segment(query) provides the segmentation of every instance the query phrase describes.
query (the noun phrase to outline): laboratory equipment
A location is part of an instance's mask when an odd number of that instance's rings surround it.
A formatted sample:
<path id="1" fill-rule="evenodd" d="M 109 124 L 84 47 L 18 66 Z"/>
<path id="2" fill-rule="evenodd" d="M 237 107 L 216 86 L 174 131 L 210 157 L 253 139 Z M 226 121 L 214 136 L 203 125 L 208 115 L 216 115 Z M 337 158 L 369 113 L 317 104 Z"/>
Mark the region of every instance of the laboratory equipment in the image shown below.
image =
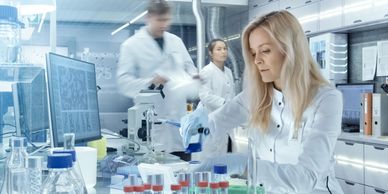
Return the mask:
<path id="1" fill-rule="evenodd" d="M 364 125 L 362 121 L 360 126 L 360 120 L 363 120 L 363 112 L 360 107 L 361 101 L 361 95 L 364 93 L 373 93 L 375 88 L 373 83 L 352 83 L 350 84 L 336 84 L 336 88 L 342 93 L 343 101 L 342 127 L 344 131 L 351 132 L 357 132 L 361 130 Z"/>
<path id="2" fill-rule="evenodd" d="M 54 150 L 53 153 L 56 154 L 70 154 L 72 157 L 72 167 L 69 172 L 72 179 L 74 179 L 78 187 L 82 189 L 84 193 L 87 193 L 87 191 L 82 173 L 79 165 L 77 159 L 75 150 L 74 149 L 72 150 Z"/>
<path id="3" fill-rule="evenodd" d="M 213 174 L 212 181 L 215 182 L 219 182 L 226 181 L 228 178 L 227 170 L 227 166 L 223 164 L 217 164 L 213 166 L 213 172 L 212 176 Z"/>
<path id="4" fill-rule="evenodd" d="M 197 187 L 196 194 L 208 194 L 208 187 L 209 183 L 205 181 L 201 181 L 197 183 Z"/>
<path id="5" fill-rule="evenodd" d="M 43 165 L 42 157 L 40 156 L 29 156 L 28 159 L 28 165 L 29 185 L 29 194 L 39 194 L 41 193 L 42 179 L 42 163 Z"/>
<path id="6" fill-rule="evenodd" d="M 111 185 L 113 185 L 117 184 L 122 183 L 124 179 L 124 175 L 112 175 L 111 178 Z"/>
<path id="7" fill-rule="evenodd" d="M 152 194 L 152 186 L 153 185 L 147 183 L 143 184 L 145 191 L 144 189 L 144 194 Z"/>
<path id="8" fill-rule="evenodd" d="M 220 187 L 219 194 L 228 194 L 229 186 L 229 182 L 225 181 L 223 182 L 221 182 L 219 183 Z"/>
<path id="9" fill-rule="evenodd" d="M 73 178 L 71 178 L 70 171 L 72 167 L 72 156 L 69 154 L 50 154 L 47 158 L 47 167 L 49 170 L 49 174 L 44 183 L 42 187 L 42 193 L 45 194 L 83 194 L 82 188 L 79 187 Z"/>
<path id="10" fill-rule="evenodd" d="M 189 144 L 187 148 L 186 149 L 186 153 L 202 152 L 203 137 L 209 134 L 210 130 L 207 128 L 199 127 L 197 133 L 192 135 L 190 138 Z"/>
<path id="11" fill-rule="evenodd" d="M 172 193 L 173 194 L 181 194 L 181 190 L 182 188 L 180 184 L 172 184 L 170 187 L 170 189 Z"/>
<path id="12" fill-rule="evenodd" d="M 146 112 L 149 108 L 154 107 L 154 111 L 158 114 L 159 107 L 163 99 L 160 91 L 156 90 L 143 90 L 135 97 L 134 101 L 135 105 L 128 109 L 128 139 L 144 144 L 146 142 L 147 138 L 146 119 L 145 121 Z"/>
<path id="13" fill-rule="evenodd" d="M 35 76 L 31 82 L 20 82 L 12 84 L 12 88 L 14 105 L 15 112 L 16 128 L 21 130 L 18 135 L 22 135 L 27 137 L 33 142 L 46 142 L 47 138 L 46 135 L 49 128 L 48 105 L 46 82 L 45 73 L 44 69 L 41 69 Z"/>
<path id="14" fill-rule="evenodd" d="M 45 77 L 45 71 L 40 67 L 34 66 L 30 64 L 0 64 L 0 84 L 4 87 L 1 87 L 0 92 L 8 93 L 11 95 L 1 95 L 7 99 L 1 99 L 6 101 L 5 105 L 8 109 L 8 112 L 4 115 L 2 115 L 3 122 L 6 124 L 3 128 L 4 132 L 16 132 L 17 136 L 26 136 L 31 142 L 46 142 L 46 131 L 49 127 L 46 84 Z"/>
<path id="15" fill-rule="evenodd" d="M 192 173 L 178 173 L 178 182 L 181 184 L 182 188 L 182 193 L 192 193 L 191 190 L 192 192 L 195 188 L 194 182 L 193 175 Z"/>
<path id="16" fill-rule="evenodd" d="M 209 184 L 210 190 L 210 194 L 219 194 L 219 187 L 220 187 L 218 182 L 212 182 Z"/>
<path id="17" fill-rule="evenodd" d="M 0 5 L 0 59 L 0 63 L 19 63 L 21 58 L 20 54 L 20 29 L 23 24 L 18 21 L 18 11 L 16 7 L 12 6 L 4 5 Z"/>
<path id="18" fill-rule="evenodd" d="M 73 133 L 64 133 L 63 138 L 64 136 L 64 147 L 63 145 L 64 150 L 74 150 L 75 144 L 75 134 Z"/>
<path id="19" fill-rule="evenodd" d="M 75 141 L 76 143 L 89 141 L 99 139 L 101 138 L 101 134 L 97 93 L 95 68 L 94 64 L 70 58 L 52 53 L 47 54 L 47 72 L 50 110 L 51 126 L 52 146 L 57 147 L 62 146 L 64 142 L 62 134 L 70 132 L 75 133 Z"/>
<path id="20" fill-rule="evenodd" d="M 333 83 L 346 83 L 348 76 L 348 51 L 347 34 L 329 33 L 309 38 L 310 50 L 312 54 L 319 66 L 322 74 L 325 78 Z"/>
<path id="21" fill-rule="evenodd" d="M 11 147 L 11 151 L 10 155 L 7 160 L 6 171 L 6 180 L 3 186 L 6 186 L 7 193 L 13 193 L 28 194 L 28 185 L 29 181 L 28 180 L 27 159 L 28 155 L 26 151 L 27 147 L 27 143 L 26 138 L 22 137 L 12 137 L 10 140 Z"/>

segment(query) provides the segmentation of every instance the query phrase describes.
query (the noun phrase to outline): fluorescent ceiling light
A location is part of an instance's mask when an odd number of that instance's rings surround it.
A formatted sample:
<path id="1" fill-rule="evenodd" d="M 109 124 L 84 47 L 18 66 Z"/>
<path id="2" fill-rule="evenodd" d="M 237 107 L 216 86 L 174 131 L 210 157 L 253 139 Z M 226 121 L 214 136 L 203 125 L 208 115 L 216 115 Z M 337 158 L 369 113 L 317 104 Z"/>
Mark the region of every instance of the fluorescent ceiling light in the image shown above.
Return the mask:
<path id="1" fill-rule="evenodd" d="M 137 20 L 141 18 L 149 12 L 147 11 L 145 11 L 143 12 L 131 20 L 131 21 L 126 23 L 112 32 L 111 35 L 114 35 L 120 31 L 127 27 L 131 24 L 137 21 Z"/>
<path id="2" fill-rule="evenodd" d="M 56 10 L 56 7 L 55 0 L 21 0 L 19 10 L 21 15 L 28 15 L 41 14 L 51 12 Z"/>

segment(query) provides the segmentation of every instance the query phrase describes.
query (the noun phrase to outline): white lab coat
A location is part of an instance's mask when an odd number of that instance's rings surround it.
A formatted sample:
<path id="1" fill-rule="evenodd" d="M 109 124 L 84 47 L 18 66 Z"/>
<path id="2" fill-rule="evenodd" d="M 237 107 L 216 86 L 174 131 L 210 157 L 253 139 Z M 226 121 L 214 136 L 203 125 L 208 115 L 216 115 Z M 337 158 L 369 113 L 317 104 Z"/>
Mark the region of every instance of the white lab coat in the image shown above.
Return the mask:
<path id="1" fill-rule="evenodd" d="M 170 119 L 177 121 L 186 113 L 186 97 L 184 92 L 174 89 L 174 84 L 183 79 L 191 79 L 191 75 L 197 74 L 197 71 L 189 54 L 181 39 L 175 35 L 165 32 L 163 36 L 164 40 L 164 48 L 162 51 L 158 44 L 148 32 L 147 27 L 143 27 L 135 34 L 124 42 L 121 46 L 120 56 L 117 73 L 117 82 L 119 91 L 126 96 L 132 98 L 136 97 L 140 90 L 147 89 L 154 75 L 157 74 L 166 77 L 170 80 L 165 84 L 164 91 L 165 95 L 164 104 L 156 105 L 156 110 L 159 118 Z M 178 128 L 166 124 L 154 125 L 151 138 L 156 145 L 156 150 L 163 150 L 167 152 L 180 151 L 184 151 L 183 145 Z M 176 80 L 177 76 L 180 79 Z"/>
<path id="2" fill-rule="evenodd" d="M 204 84 L 201 87 L 199 92 L 200 104 L 199 106 L 203 105 L 209 113 L 219 108 L 224 104 L 232 99 L 235 95 L 234 81 L 233 77 L 232 72 L 229 68 L 225 66 L 223 71 L 219 68 L 211 61 L 208 65 L 203 68 L 200 72 L 200 77 L 204 80 Z M 201 151 L 199 160 L 205 160 L 206 158 L 213 157 L 217 155 L 225 154 L 227 151 L 228 139 L 228 135 L 232 137 L 232 131 L 230 131 L 230 134 L 225 134 L 221 137 L 218 138 L 217 144 L 218 146 L 209 145 L 205 139 L 202 152 Z"/>
<path id="3" fill-rule="evenodd" d="M 329 194 L 329 188 L 332 194 L 344 194 L 335 177 L 334 168 L 335 161 L 333 155 L 334 150 L 337 139 L 341 132 L 342 98 L 340 92 L 329 87 L 321 87 L 313 100 L 311 105 L 305 110 L 297 138 L 294 140 L 290 138 L 293 131 L 293 119 L 291 110 L 281 92 L 274 90 L 274 96 L 271 115 L 271 121 L 269 125 L 270 131 L 266 134 L 261 134 L 258 129 L 252 129 L 255 135 L 250 137 L 254 137 L 257 159 L 257 183 L 265 185 L 266 193 L 286 193 L 290 194 L 299 193 L 309 193 L 314 194 L 321 193 Z M 209 115 L 210 134 L 209 137 L 215 143 L 218 136 L 239 125 L 248 121 L 249 115 L 248 103 L 247 100 L 248 96 L 243 92 L 235 97 L 231 102 Z"/>

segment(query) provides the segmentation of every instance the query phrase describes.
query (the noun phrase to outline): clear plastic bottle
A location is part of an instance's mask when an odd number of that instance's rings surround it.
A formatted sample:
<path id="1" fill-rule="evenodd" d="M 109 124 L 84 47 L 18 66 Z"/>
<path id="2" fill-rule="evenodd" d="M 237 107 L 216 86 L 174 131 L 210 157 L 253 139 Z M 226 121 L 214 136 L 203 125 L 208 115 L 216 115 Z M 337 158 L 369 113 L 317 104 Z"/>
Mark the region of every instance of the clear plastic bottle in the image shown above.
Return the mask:
<path id="1" fill-rule="evenodd" d="M 73 179 L 74 179 L 78 186 L 78 187 L 83 189 L 83 193 L 87 193 L 87 191 L 82 174 L 81 170 L 80 169 L 79 165 L 76 159 L 76 154 L 75 150 L 57 150 L 53 151 L 54 154 L 65 153 L 70 154 L 72 157 L 72 166 L 73 166 L 70 171 L 70 174 Z"/>
<path id="2" fill-rule="evenodd" d="M 170 187 L 172 194 L 181 194 L 181 190 L 182 188 L 180 184 L 172 184 Z"/>
<path id="3" fill-rule="evenodd" d="M 219 194 L 228 194 L 229 186 L 229 182 L 225 181 L 221 182 L 219 182 L 220 189 L 219 190 Z"/>
<path id="4" fill-rule="evenodd" d="M 28 164 L 29 184 L 29 193 L 32 194 L 39 194 L 41 193 L 42 179 L 42 157 L 40 156 L 29 156 L 28 159 Z"/>
<path id="5" fill-rule="evenodd" d="M 144 194 L 152 194 L 152 185 L 148 183 L 144 183 L 146 184 L 143 184 L 145 191 L 144 189 Z"/>
<path id="6" fill-rule="evenodd" d="M 220 187 L 218 182 L 212 182 L 209 184 L 210 190 L 210 194 L 219 194 L 219 187 Z"/>
<path id="7" fill-rule="evenodd" d="M 180 181 L 181 189 L 181 193 L 184 194 L 189 194 L 189 181 Z"/>
<path id="8" fill-rule="evenodd" d="M 7 176 L 6 185 L 8 194 L 15 194 L 13 193 L 22 194 L 28 194 L 28 185 L 29 181 L 28 180 L 27 159 L 28 155 L 26 151 L 27 145 L 26 138 L 22 137 L 14 137 L 10 139 L 11 143 L 11 153 L 7 161 L 6 178 Z"/>
<path id="9" fill-rule="evenodd" d="M 83 194 L 82 188 L 79 188 L 77 183 L 71 177 L 70 170 L 71 172 L 73 162 L 72 161 L 72 156 L 69 154 L 49 154 L 47 160 L 47 167 L 49 170 L 49 174 L 42 187 L 42 194 Z"/>
<path id="10" fill-rule="evenodd" d="M 20 63 L 20 30 L 21 24 L 18 20 L 18 15 L 17 8 L 13 6 L 5 5 L 0 5 L 0 63 Z"/>
<path id="11" fill-rule="evenodd" d="M 227 172 L 227 166 L 223 164 L 217 164 L 213 166 L 213 176 L 212 181 L 214 182 L 218 182 L 227 181 L 228 177 Z"/>
<path id="12" fill-rule="evenodd" d="M 201 181 L 197 183 L 197 190 L 196 194 L 208 194 L 208 184 L 209 186 L 208 182 L 204 181 Z"/>

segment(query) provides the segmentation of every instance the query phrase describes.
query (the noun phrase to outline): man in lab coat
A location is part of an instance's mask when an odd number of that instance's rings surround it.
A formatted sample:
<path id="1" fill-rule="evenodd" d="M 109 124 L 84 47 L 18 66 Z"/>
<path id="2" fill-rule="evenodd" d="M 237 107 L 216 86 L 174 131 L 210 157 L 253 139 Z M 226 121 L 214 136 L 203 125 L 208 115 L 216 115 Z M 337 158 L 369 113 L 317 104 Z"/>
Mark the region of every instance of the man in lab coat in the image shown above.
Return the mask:
<path id="1" fill-rule="evenodd" d="M 126 40 L 121 46 L 117 75 L 118 88 L 121 93 L 128 97 L 135 98 L 141 89 L 146 89 L 153 83 L 155 86 L 164 85 L 164 89 L 165 97 L 162 104 L 158 106 L 157 110 L 158 118 L 168 119 L 178 121 L 186 112 L 186 100 L 185 91 L 176 87 L 179 84 L 184 80 L 192 80 L 192 77 L 198 73 L 184 44 L 180 38 L 165 31 L 170 27 L 171 17 L 170 6 L 163 0 L 151 0 L 148 8 L 148 12 L 146 16 L 146 26 L 141 28 L 138 32 Z M 163 125 L 154 125 L 154 130 L 152 130 L 151 137 L 155 145 L 156 150 L 170 152 L 181 157 L 183 160 L 190 160 L 190 155 L 185 154 L 183 144 L 177 128 L 170 125 L 161 124 Z"/>

